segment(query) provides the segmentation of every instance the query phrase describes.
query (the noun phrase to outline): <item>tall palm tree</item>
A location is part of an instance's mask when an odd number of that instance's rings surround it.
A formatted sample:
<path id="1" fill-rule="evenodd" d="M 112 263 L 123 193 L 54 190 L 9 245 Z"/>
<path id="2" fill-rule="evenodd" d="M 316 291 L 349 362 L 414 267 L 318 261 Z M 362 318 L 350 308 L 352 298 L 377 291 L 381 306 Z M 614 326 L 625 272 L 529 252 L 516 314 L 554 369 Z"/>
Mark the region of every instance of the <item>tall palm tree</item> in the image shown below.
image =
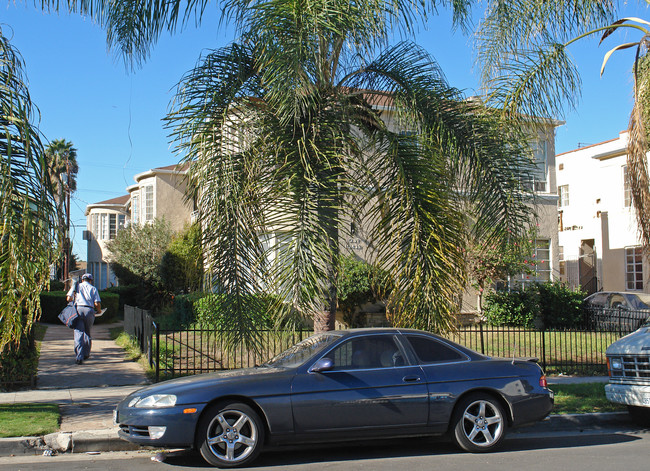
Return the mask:
<path id="1" fill-rule="evenodd" d="M 50 189 L 47 185 L 46 171 L 39 131 L 32 123 L 36 110 L 31 102 L 23 71 L 24 65 L 18 52 L 0 30 L 0 130 L 0 242 L 0 353 L 11 345 L 17 348 L 39 314 L 39 295 L 48 282 L 51 256 L 51 237 L 53 210 Z"/>
<path id="2" fill-rule="evenodd" d="M 528 197 L 521 184 L 530 169 L 529 151 L 520 135 L 497 119 L 496 113 L 477 101 L 467 100 L 447 83 L 435 60 L 413 43 L 405 42 L 389 47 L 370 60 L 380 36 L 373 31 L 373 17 L 365 6 L 348 2 L 308 1 L 297 2 L 255 2 L 242 15 L 242 40 L 210 53 L 180 82 L 174 107 L 167 119 L 184 160 L 190 163 L 190 179 L 204 231 L 212 281 L 230 299 L 231 317 L 246 327 L 246 312 L 257 299 L 251 294 L 273 290 L 295 311 L 316 318 L 317 329 L 332 329 L 337 302 L 336 279 L 343 241 L 350 236 L 351 222 L 359 222 L 370 240 L 367 258 L 391 273 L 395 288 L 388 301 L 393 324 L 440 330 L 449 330 L 458 295 L 464 286 L 463 238 L 467 229 L 489 241 L 523 229 L 531 215 Z M 265 244 L 271 234 L 277 242 L 267 251 Z"/>
<path id="3" fill-rule="evenodd" d="M 51 184 L 56 207 L 58 235 L 58 244 L 63 254 L 63 258 L 62 263 L 69 263 L 71 250 L 69 235 L 69 197 L 76 189 L 76 177 L 79 170 L 77 160 L 77 151 L 72 142 L 61 139 L 55 139 L 46 147 L 44 155 L 47 169 L 47 173 Z M 64 268 L 63 272 L 68 273 Z"/>
<path id="4" fill-rule="evenodd" d="M 181 82 L 168 122 L 183 160 L 190 162 L 191 195 L 198 203 L 213 283 L 227 298 L 226 304 L 242 333 L 248 330 L 247 310 L 258 308 L 255 293 L 273 291 L 295 312 L 316 317 L 321 328 L 332 328 L 337 301 L 336 280 L 343 239 L 349 234 L 352 222 L 360 222 L 370 241 L 369 259 L 391 273 L 395 289 L 389 301 L 389 311 L 395 324 L 443 330 L 449 328 L 458 295 L 464 284 L 463 239 L 467 231 L 487 241 L 522 231 L 530 217 L 529 196 L 521 186 L 530 168 L 529 151 L 517 127 L 499 120 L 497 113 L 449 86 L 434 59 L 410 41 L 387 47 L 392 27 L 408 34 L 425 13 L 441 5 L 452 7 L 457 24 L 465 24 L 472 1 L 427 2 L 375 0 L 364 2 L 341 0 L 231 0 L 225 3 L 225 18 L 236 23 L 239 39 L 228 47 L 208 53 Z M 194 16 L 200 22 L 208 0 L 174 0 L 170 2 L 70 2 L 80 10 L 94 15 L 109 31 L 109 42 L 137 61 L 143 60 L 162 30 L 174 30 Z"/>

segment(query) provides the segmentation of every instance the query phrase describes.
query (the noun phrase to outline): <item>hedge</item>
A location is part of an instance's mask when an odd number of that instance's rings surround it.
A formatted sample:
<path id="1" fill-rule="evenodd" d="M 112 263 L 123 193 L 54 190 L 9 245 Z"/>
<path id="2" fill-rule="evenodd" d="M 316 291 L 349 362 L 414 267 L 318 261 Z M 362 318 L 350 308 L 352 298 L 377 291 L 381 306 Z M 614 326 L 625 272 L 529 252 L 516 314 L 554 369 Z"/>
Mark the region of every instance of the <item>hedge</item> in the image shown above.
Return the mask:
<path id="1" fill-rule="evenodd" d="M 67 304 L 65 291 L 53 291 L 49 292 L 42 292 L 40 296 L 42 314 L 39 322 L 54 324 L 59 324 L 58 315 Z M 107 308 L 106 312 L 103 316 L 95 318 L 95 323 L 109 323 L 113 321 L 118 317 L 119 307 L 119 295 L 112 293 L 104 292 L 100 292 L 102 308 Z"/>

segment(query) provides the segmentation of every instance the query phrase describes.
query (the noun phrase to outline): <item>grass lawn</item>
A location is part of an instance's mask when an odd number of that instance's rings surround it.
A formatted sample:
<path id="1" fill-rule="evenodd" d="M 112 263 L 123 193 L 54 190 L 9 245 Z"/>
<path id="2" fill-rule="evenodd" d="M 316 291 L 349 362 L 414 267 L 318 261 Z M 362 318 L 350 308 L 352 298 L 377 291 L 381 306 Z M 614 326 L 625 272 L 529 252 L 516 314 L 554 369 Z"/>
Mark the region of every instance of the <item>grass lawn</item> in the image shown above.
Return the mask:
<path id="1" fill-rule="evenodd" d="M 60 417 L 59 406 L 56 404 L 49 404 L 19 403 L 17 404 L 0 404 L 0 438 L 23 436 L 36 436 L 48 434 L 58 431 Z"/>
<path id="2" fill-rule="evenodd" d="M 614 412 L 627 410 L 624 405 L 612 403 L 606 399 L 604 387 L 605 383 L 585 383 L 581 384 L 557 384 L 549 385 L 549 388 L 555 392 L 555 403 L 553 414 L 591 413 L 594 412 Z"/>

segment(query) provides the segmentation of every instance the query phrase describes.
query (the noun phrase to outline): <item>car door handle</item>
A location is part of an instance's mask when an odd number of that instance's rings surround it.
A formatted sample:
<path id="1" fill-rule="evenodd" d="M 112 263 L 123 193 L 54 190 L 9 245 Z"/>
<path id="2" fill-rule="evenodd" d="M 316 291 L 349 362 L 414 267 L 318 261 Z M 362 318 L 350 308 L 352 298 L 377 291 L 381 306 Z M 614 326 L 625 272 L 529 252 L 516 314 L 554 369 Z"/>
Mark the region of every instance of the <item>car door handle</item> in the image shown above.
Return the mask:
<path id="1" fill-rule="evenodd" d="M 421 378 L 419 376 L 415 375 L 411 375 L 403 377 L 403 382 L 415 382 L 420 381 Z"/>

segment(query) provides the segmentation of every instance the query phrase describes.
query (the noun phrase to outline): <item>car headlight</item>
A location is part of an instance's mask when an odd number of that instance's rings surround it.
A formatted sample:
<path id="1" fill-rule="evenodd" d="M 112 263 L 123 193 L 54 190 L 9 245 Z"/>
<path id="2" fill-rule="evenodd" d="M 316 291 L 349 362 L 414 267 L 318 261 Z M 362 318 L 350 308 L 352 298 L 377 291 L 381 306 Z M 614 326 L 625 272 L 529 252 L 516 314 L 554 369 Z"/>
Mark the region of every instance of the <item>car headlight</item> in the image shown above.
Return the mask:
<path id="1" fill-rule="evenodd" d="M 129 402 L 128 407 L 145 408 L 154 408 L 171 407 L 175 405 L 177 398 L 175 395 L 161 394 L 155 394 L 150 396 L 140 397 L 135 397 Z"/>
<path id="2" fill-rule="evenodd" d="M 620 359 L 611 359 L 610 361 L 611 369 L 616 370 L 621 370 L 622 368 L 622 363 Z"/>

